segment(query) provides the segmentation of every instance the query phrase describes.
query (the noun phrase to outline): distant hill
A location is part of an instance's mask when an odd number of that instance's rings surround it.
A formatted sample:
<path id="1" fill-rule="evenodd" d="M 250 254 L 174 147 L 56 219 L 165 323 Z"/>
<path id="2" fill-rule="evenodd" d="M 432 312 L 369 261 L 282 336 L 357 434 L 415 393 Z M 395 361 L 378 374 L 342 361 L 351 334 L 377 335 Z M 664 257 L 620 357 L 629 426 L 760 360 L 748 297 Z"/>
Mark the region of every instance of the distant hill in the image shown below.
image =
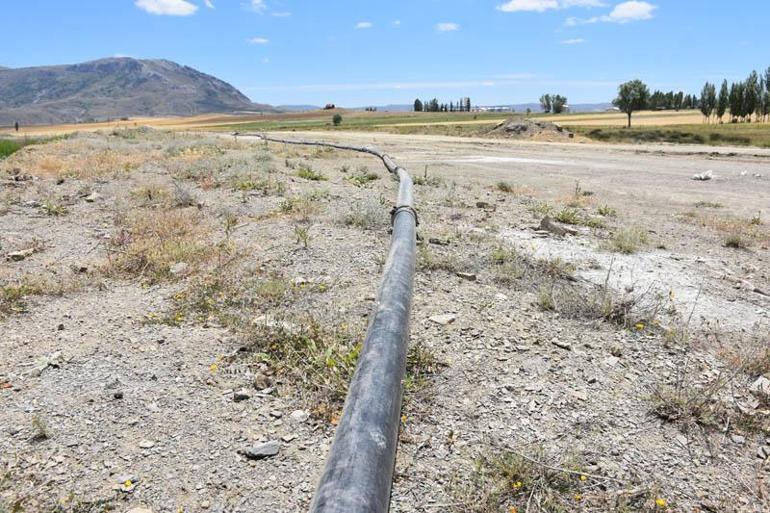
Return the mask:
<path id="1" fill-rule="evenodd" d="M 262 111 L 275 112 L 273 107 L 254 103 L 230 84 L 187 66 L 183 66 L 167 60 L 139 60 L 131 58 L 109 58 L 80 64 L 9 69 L 0 69 L 0 125 L 10 125 L 17 121 L 24 125 L 77 122 L 135 116 L 186 116 L 207 113 L 225 113 Z"/>

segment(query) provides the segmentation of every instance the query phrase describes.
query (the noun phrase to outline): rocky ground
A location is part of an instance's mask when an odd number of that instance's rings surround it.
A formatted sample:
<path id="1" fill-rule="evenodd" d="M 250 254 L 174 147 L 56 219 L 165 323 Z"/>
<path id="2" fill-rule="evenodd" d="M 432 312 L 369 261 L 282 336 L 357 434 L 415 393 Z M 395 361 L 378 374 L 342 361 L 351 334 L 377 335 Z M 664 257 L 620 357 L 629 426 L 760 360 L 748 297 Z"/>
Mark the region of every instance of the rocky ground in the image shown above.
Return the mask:
<path id="1" fill-rule="evenodd" d="M 396 184 L 375 159 L 345 152 L 303 148 L 216 135 L 156 132 L 148 129 L 80 135 L 27 147 L 0 163 L 0 287 L 0 511 L 306 511 L 327 453 L 370 312 L 389 243 L 388 214 Z M 288 134 L 378 145 L 413 172 L 421 221 L 409 368 L 391 511 L 767 511 L 770 445 L 766 377 L 770 377 L 770 272 L 766 207 L 770 202 L 769 152 L 523 143 L 494 140 L 347 133 L 343 134 Z M 712 169 L 712 181 L 693 181 L 691 175 Z"/>

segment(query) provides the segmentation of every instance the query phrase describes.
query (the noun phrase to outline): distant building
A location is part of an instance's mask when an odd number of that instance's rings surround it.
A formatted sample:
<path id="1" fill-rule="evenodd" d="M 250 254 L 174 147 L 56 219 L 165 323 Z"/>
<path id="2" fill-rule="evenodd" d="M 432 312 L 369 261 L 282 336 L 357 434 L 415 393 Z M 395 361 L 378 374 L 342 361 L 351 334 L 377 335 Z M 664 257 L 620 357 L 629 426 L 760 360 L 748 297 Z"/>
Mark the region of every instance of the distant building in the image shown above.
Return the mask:
<path id="1" fill-rule="evenodd" d="M 473 112 L 513 112 L 513 109 L 509 106 L 487 106 L 481 107 L 477 106 L 472 109 Z"/>
<path id="2" fill-rule="evenodd" d="M 329 103 L 325 105 L 324 110 L 331 110 L 336 109 L 336 105 L 332 103 Z"/>

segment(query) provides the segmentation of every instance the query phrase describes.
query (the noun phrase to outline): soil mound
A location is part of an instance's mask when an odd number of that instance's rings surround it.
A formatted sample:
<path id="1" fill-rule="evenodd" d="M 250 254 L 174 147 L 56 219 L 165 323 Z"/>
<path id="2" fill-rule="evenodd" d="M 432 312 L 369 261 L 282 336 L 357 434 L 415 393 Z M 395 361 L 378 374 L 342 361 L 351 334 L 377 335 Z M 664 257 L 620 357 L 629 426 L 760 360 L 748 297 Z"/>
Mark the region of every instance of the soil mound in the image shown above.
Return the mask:
<path id="1" fill-rule="evenodd" d="M 500 123 L 490 130 L 489 135 L 521 139 L 554 140 L 569 139 L 573 138 L 574 134 L 564 129 L 559 125 L 546 121 L 527 119 L 509 119 Z"/>

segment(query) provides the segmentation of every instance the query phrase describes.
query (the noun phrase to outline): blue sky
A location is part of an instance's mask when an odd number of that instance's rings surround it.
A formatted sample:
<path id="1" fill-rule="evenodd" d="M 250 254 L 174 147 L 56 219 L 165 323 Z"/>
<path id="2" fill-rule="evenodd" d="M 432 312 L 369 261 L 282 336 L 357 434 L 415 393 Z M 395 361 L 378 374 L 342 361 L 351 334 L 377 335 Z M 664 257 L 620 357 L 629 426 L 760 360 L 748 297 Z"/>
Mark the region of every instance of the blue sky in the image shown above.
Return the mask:
<path id="1" fill-rule="evenodd" d="M 3 0 L 1 65 L 13 67 L 71 63 L 117 55 L 141 58 L 167 58 L 227 80 L 255 101 L 275 104 L 321 104 L 332 102 L 349 107 L 412 102 L 415 97 L 447 100 L 470 95 L 476 104 L 533 103 L 544 92 L 565 94 L 574 103 L 611 101 L 619 82 L 639 77 L 655 88 L 699 92 L 705 80 L 742 79 L 753 69 L 770 67 L 765 19 L 770 19 L 770 3 L 765 0 L 631 0 L 392 0 L 388 1 L 336 0 L 324 2 L 309 0 Z"/>

